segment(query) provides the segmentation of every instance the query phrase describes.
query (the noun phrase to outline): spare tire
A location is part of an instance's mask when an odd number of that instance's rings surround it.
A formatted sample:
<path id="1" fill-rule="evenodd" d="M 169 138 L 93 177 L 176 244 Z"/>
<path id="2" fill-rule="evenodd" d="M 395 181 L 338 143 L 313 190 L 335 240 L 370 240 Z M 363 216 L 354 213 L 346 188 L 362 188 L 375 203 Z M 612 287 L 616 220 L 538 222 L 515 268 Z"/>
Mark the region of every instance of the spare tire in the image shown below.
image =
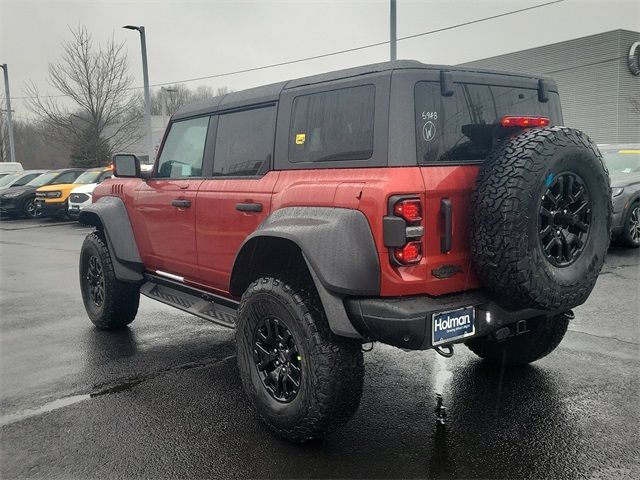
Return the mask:
<path id="1" fill-rule="evenodd" d="M 564 126 L 524 130 L 500 142 L 481 166 L 471 201 L 471 251 L 473 264 L 484 286 L 505 306 L 560 310 L 572 308 L 583 303 L 592 291 L 602 266 L 609 243 L 612 211 L 609 177 L 599 150 L 586 134 Z"/>

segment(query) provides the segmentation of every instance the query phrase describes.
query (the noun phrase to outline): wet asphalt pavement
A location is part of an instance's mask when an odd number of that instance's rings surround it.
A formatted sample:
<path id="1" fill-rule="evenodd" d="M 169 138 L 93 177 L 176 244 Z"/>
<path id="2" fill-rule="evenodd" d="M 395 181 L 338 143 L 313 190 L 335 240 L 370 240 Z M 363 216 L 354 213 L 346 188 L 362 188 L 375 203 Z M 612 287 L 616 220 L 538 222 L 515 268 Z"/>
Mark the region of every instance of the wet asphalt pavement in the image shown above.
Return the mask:
<path id="1" fill-rule="evenodd" d="M 565 340 L 554 353 L 529 367 L 503 373 L 488 368 L 463 346 L 457 347 L 455 357 L 446 360 L 433 352 L 406 352 L 379 344 L 366 356 L 365 388 L 361 406 L 351 422 L 322 440 L 296 446 L 277 439 L 256 419 L 243 395 L 236 370 L 232 332 L 142 297 L 138 318 L 127 330 L 104 333 L 93 328 L 84 311 L 77 280 L 78 251 L 88 230 L 74 223 L 2 221 L 0 227 L 0 478 L 169 478 L 303 478 L 640 478 L 640 251 L 612 248 L 594 293 L 586 304 L 578 308 Z M 438 427 L 435 420 L 436 393 L 442 394 L 447 412 L 447 425 Z"/>

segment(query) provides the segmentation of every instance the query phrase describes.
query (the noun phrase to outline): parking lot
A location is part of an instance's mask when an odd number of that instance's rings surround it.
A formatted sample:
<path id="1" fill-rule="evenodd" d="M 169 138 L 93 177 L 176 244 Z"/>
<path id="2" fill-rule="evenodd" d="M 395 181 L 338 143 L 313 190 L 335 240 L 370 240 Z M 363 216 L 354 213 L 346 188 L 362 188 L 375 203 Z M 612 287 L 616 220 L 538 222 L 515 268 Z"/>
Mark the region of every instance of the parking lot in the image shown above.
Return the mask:
<path id="1" fill-rule="evenodd" d="M 235 364 L 233 332 L 143 298 L 137 318 L 130 328 L 115 332 L 96 331 L 86 316 L 78 287 L 78 253 L 88 229 L 76 223 L 16 220 L 0 222 L 0 387 L 1 477 L 86 478 L 180 477 L 185 478 L 329 478 L 640 478 L 640 386 L 639 251 L 611 247 L 604 270 L 588 303 L 578 308 L 565 340 L 554 353 L 529 367 L 505 372 L 489 369 L 462 345 L 452 359 L 444 359 L 432 351 L 408 353 L 378 344 L 366 357 L 365 390 L 360 408 L 350 423 L 321 440 L 300 446 L 278 440 L 256 419 L 242 393 Z M 448 415 L 446 425 L 437 427 L 434 413 L 436 393 L 442 394 Z"/>

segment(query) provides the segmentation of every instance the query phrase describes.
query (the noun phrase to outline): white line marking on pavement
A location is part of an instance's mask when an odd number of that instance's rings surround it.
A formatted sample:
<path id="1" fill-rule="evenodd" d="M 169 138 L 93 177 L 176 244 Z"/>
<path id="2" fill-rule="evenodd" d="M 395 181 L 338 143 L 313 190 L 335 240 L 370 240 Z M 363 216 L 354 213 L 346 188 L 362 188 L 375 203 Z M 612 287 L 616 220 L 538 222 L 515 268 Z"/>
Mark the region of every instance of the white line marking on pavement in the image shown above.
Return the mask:
<path id="1" fill-rule="evenodd" d="M 30 409 L 0 417 L 0 426 L 3 426 L 18 422 L 28 418 L 36 416 L 74 404 L 89 399 L 91 395 L 83 394 L 58 399 L 43 405 L 41 407 Z"/>

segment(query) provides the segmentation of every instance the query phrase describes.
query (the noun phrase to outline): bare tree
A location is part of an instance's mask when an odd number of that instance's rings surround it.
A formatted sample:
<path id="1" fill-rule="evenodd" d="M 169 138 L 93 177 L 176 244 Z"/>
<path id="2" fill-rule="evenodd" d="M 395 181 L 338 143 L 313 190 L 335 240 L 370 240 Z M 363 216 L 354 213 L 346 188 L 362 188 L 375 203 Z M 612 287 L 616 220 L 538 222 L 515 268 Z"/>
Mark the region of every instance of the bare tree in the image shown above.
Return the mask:
<path id="1" fill-rule="evenodd" d="M 157 90 L 152 94 L 151 103 L 151 115 L 162 115 L 165 113 L 172 116 L 182 106 L 192 102 L 193 92 L 183 84 L 175 84 L 173 85 L 169 85 Z M 162 111 L 166 106 L 166 112 Z"/>
<path id="2" fill-rule="evenodd" d="M 172 84 L 164 87 L 155 91 L 151 96 L 151 115 L 162 115 L 164 106 L 166 101 L 166 114 L 171 115 L 175 113 L 183 106 L 191 103 L 205 100 L 231 92 L 232 90 L 225 86 L 216 88 L 204 85 L 199 86 L 193 91 L 183 84 Z"/>
<path id="3" fill-rule="evenodd" d="M 32 83 L 27 86 L 28 108 L 39 116 L 43 122 L 45 134 L 65 144 L 77 153 L 71 157 L 74 164 L 85 166 L 106 164 L 109 160 L 110 152 L 116 150 L 125 150 L 142 137 L 140 105 L 136 95 L 131 93 L 132 77 L 128 72 L 128 62 L 123 43 L 117 43 L 112 39 L 104 45 L 96 46 L 86 27 L 80 27 L 71 31 L 73 39 L 63 44 L 63 53 L 59 60 L 49 64 L 49 83 L 63 98 L 40 95 L 37 87 Z M 74 108 L 68 108 L 70 99 Z"/>

